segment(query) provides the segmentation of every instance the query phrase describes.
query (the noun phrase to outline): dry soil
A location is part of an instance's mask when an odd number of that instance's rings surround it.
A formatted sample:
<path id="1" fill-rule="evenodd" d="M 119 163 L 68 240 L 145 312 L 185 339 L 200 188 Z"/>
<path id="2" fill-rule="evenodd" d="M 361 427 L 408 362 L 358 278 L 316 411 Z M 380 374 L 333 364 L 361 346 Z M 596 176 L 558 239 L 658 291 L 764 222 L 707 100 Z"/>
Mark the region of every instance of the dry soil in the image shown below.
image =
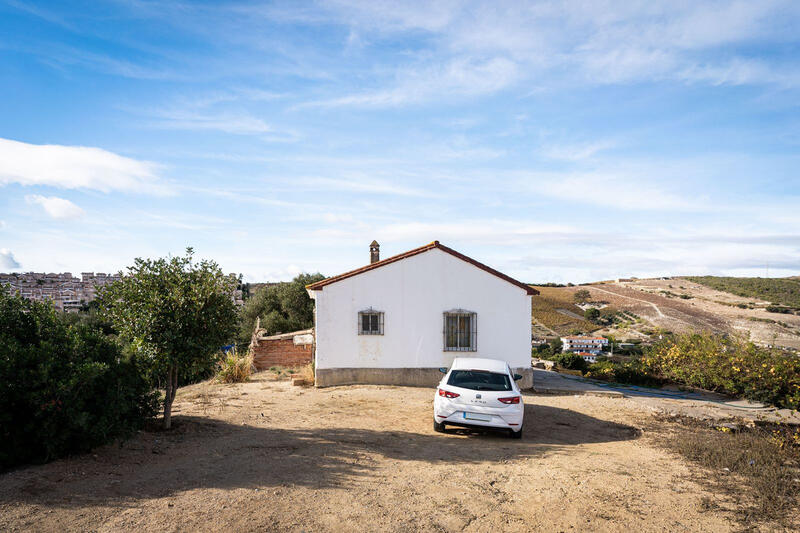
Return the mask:
<path id="1" fill-rule="evenodd" d="M 579 396 L 525 396 L 525 424 L 523 440 L 453 429 L 444 435 L 432 431 L 432 389 L 368 386 L 300 389 L 261 373 L 249 383 L 234 385 L 204 383 L 182 389 L 176 401 L 175 427 L 171 432 L 143 431 L 124 443 L 107 446 L 93 453 L 0 474 L 0 530 L 73 531 L 249 531 L 260 530 L 333 531 L 352 530 L 381 531 L 571 531 L 728 531 L 737 527 L 725 505 L 708 507 L 708 500 L 721 501 L 698 482 L 698 470 L 660 448 L 653 433 L 660 431 L 653 418 L 630 400 Z"/>

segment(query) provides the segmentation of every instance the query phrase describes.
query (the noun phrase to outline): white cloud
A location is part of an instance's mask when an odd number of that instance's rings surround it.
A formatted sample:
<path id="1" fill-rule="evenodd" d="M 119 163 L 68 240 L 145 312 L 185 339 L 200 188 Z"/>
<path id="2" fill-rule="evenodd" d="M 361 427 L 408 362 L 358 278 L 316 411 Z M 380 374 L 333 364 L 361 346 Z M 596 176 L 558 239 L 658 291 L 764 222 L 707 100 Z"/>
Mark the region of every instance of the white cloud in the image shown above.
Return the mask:
<path id="1" fill-rule="evenodd" d="M 291 179 L 290 183 L 293 188 L 302 188 L 306 190 L 319 190 L 340 191 L 418 197 L 430 197 L 437 196 L 433 193 L 419 188 L 409 187 L 382 179 L 369 177 L 349 176 L 345 178 L 307 177 Z"/>
<path id="2" fill-rule="evenodd" d="M 795 30 L 800 14 L 797 3 L 786 0 L 758 2 L 726 1 L 698 3 L 650 2 L 577 2 L 562 1 L 537 3 L 482 1 L 466 3 L 382 2 L 331 1 L 324 4 L 330 18 L 339 21 L 369 41 L 379 42 L 382 36 L 408 35 L 425 40 L 424 52 L 415 51 L 399 55 L 393 77 L 384 78 L 383 87 L 307 104 L 318 106 L 388 107 L 431 100 L 490 94 L 522 82 L 559 87 L 568 84 L 619 84 L 664 80 L 713 84 L 750 84 L 800 87 L 797 57 L 773 55 L 757 61 L 749 57 L 753 48 L 769 43 L 780 45 L 796 40 Z M 381 78 L 386 70 L 375 70 L 375 78 Z M 298 17 L 308 23 L 321 22 Z"/>
<path id="3" fill-rule="evenodd" d="M 452 242 L 471 243 L 485 245 L 520 245 L 543 240 L 551 240 L 560 235 L 569 235 L 575 230 L 569 226 L 528 220 L 478 219 L 461 219 L 448 222 L 404 222 L 400 221 L 384 224 L 366 223 L 362 225 L 355 225 L 351 223 L 334 225 L 314 230 L 311 234 L 311 238 L 323 238 L 331 242 L 334 238 L 337 242 L 348 243 L 357 242 L 364 239 L 365 232 L 375 236 L 381 242 L 407 243 L 414 246 L 437 240 L 447 243 Z"/>
<path id="4" fill-rule="evenodd" d="M 81 208 L 69 200 L 53 196 L 49 197 L 38 195 L 30 195 L 25 197 L 27 203 L 34 205 L 41 205 L 47 214 L 51 217 L 58 220 L 67 220 L 80 218 L 85 215 L 85 211 Z"/>
<path id="5" fill-rule="evenodd" d="M 420 103 L 436 96 L 447 95 L 451 97 L 474 96 L 495 93 L 513 84 L 519 77 L 517 64 L 507 58 L 499 57 L 484 59 L 458 57 L 442 63 L 409 67 L 399 70 L 391 88 L 358 93 L 328 100 L 307 103 L 297 107 L 338 107 L 343 106 L 388 107 L 411 103 Z"/>
<path id="6" fill-rule="evenodd" d="M 611 141 L 606 140 L 602 141 L 574 144 L 547 144 L 541 147 L 538 151 L 547 158 L 571 161 L 578 161 L 591 158 L 597 154 L 615 147 L 617 145 Z"/>
<path id="7" fill-rule="evenodd" d="M 216 114 L 208 113 L 176 112 L 163 112 L 158 120 L 152 124 L 157 127 L 167 129 L 194 130 L 194 131 L 207 130 L 242 135 L 273 133 L 273 128 L 262 119 L 248 115 L 223 113 Z"/>
<path id="8" fill-rule="evenodd" d="M 646 174 L 636 175 L 613 173 L 604 170 L 596 172 L 564 173 L 526 173 L 521 180 L 531 192 L 565 200 L 571 204 L 577 203 L 591 205 L 599 208 L 625 210 L 700 210 L 710 207 L 695 195 L 680 194 L 680 186 L 674 183 L 669 187 L 651 179 Z"/>
<path id="9" fill-rule="evenodd" d="M 16 269 L 20 268 L 20 264 L 15 258 L 12 252 L 8 249 L 2 248 L 0 251 L 0 268 L 7 269 Z"/>
<path id="10" fill-rule="evenodd" d="M 117 191 L 155 193 L 167 192 L 166 186 L 159 182 L 155 164 L 126 157 L 95 147 L 53 145 L 38 145 L 0 138 L 0 186 L 15 183 L 23 185 L 43 185 L 69 189 L 90 189 L 104 192 Z"/>

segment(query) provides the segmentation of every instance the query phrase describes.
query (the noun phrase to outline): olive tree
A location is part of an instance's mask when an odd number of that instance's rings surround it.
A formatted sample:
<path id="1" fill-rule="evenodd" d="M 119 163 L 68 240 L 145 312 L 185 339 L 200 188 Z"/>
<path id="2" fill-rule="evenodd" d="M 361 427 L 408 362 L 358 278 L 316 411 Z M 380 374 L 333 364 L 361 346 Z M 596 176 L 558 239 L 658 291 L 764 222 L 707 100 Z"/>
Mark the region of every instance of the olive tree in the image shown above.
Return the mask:
<path id="1" fill-rule="evenodd" d="M 574 301 L 577 303 L 584 303 L 591 299 L 591 294 L 588 290 L 584 289 L 580 289 L 573 294 Z"/>
<path id="2" fill-rule="evenodd" d="M 164 408 L 164 428 L 169 429 L 171 425 L 171 409 L 179 383 L 178 378 L 180 370 L 196 365 L 205 364 L 218 353 L 220 347 L 232 339 L 236 329 L 237 309 L 232 296 L 238 280 L 223 273 L 215 262 L 207 260 L 193 262 L 193 249 L 187 248 L 185 256 L 155 259 L 136 259 L 122 280 L 111 284 L 102 293 L 101 304 L 105 314 L 110 319 L 121 338 L 129 342 L 132 349 L 146 358 L 151 376 L 165 389 Z"/>

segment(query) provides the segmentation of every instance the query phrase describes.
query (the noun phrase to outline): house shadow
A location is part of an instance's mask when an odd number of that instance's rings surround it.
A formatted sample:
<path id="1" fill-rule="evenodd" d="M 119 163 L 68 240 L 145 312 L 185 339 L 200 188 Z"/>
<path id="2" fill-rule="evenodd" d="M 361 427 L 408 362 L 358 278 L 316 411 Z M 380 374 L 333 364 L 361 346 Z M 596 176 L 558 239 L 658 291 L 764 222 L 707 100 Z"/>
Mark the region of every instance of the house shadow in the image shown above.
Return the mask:
<path id="1" fill-rule="evenodd" d="M 502 434 L 455 429 L 445 434 L 434 433 L 432 427 L 425 432 L 393 431 L 341 427 L 293 429 L 239 425 L 204 417 L 178 416 L 174 418 L 174 429 L 168 432 L 143 432 L 120 445 L 110 445 L 86 454 L 43 465 L 26 467 L 0 475 L 0 503 L 23 502 L 62 507 L 101 505 L 135 506 L 141 500 L 160 498 L 195 489 L 270 489 L 294 486 L 318 488 L 346 487 L 365 476 L 380 477 L 389 475 L 397 463 L 418 462 L 422 468 L 509 461 L 514 459 L 540 457 L 580 444 L 630 440 L 639 437 L 637 428 L 550 406 L 526 405 L 523 440 L 513 440 Z"/>

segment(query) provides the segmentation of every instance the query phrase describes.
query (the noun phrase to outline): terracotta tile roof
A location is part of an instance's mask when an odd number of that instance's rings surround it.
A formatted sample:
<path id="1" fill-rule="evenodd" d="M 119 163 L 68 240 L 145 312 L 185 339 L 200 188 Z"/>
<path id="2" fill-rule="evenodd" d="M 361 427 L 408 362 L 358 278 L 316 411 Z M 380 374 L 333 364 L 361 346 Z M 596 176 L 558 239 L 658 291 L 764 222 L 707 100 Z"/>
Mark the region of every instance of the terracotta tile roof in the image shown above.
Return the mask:
<path id="1" fill-rule="evenodd" d="M 322 290 L 324 286 L 352 277 L 357 275 L 434 249 L 438 249 L 471 264 L 524 290 L 530 295 L 538 295 L 539 291 L 496 270 L 488 266 L 462 254 L 434 240 L 433 242 L 428 244 L 388 258 L 333 277 L 327 278 L 318 282 L 307 285 L 306 288 L 310 290 Z"/>

